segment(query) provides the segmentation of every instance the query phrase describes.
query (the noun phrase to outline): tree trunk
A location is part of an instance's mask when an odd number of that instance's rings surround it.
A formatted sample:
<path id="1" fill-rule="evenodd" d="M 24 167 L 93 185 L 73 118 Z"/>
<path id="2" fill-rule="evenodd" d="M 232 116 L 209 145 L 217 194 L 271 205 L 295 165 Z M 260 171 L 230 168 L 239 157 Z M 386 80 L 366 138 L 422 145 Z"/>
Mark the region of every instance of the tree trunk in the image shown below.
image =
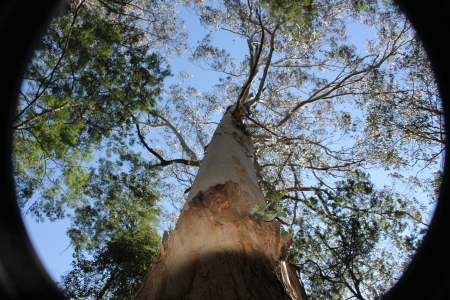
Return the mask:
<path id="1" fill-rule="evenodd" d="M 292 237 L 280 237 L 280 223 L 277 221 L 257 223 L 249 212 L 249 208 L 255 204 L 267 204 L 258 185 L 253 164 L 253 146 L 250 135 L 241 121 L 233 115 L 234 108 L 229 108 L 220 123 L 210 143 L 175 229 L 165 232 L 159 255 L 134 299 L 303 299 L 296 286 L 295 277 L 286 266 L 287 251 Z"/>

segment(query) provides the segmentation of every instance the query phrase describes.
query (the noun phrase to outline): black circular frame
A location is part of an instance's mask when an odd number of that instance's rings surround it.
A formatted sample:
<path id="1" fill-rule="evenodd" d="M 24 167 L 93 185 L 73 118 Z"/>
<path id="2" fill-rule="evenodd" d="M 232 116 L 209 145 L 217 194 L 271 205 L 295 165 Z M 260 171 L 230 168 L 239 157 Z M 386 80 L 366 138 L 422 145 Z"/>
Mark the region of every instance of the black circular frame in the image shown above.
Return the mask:
<path id="1" fill-rule="evenodd" d="M 65 2 L 65 0 L 0 0 L 0 176 L 0 299 L 66 299 L 44 269 L 31 244 L 22 221 L 15 194 L 11 160 L 12 138 L 12 122 L 18 95 L 24 72 L 35 48 L 53 17 Z M 450 161 L 446 159 L 442 185 L 435 213 L 428 232 L 414 258 L 403 275 L 383 299 L 387 300 L 396 299 L 406 300 L 417 299 L 432 300 L 436 299 L 450 300 L 450 241 L 446 241 L 450 234 Z M 422 40 L 433 67 L 443 103 L 446 122 L 446 132 L 450 132 L 448 124 L 450 117 L 450 0 L 395 0 L 410 21 Z"/>

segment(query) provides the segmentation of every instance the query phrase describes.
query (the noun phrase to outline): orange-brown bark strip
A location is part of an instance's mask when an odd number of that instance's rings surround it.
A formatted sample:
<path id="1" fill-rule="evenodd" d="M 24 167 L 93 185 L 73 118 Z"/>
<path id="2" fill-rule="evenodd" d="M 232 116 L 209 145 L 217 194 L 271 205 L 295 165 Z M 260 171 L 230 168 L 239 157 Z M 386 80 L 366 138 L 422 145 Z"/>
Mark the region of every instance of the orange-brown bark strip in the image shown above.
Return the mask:
<path id="1" fill-rule="evenodd" d="M 290 244 L 290 237 L 280 238 L 280 223 L 276 221 L 257 223 L 249 213 L 247 206 L 239 204 L 238 198 L 242 197 L 239 185 L 231 181 L 211 187 L 205 191 L 200 191 L 191 201 L 189 205 L 190 209 L 182 212 L 176 228 L 169 232 L 169 238 L 159 257 L 155 259 L 153 268 L 144 280 L 144 284 L 136 295 L 135 299 L 290 299 L 285 290 L 280 280 L 281 276 L 279 268 L 280 259 L 284 256 Z"/>

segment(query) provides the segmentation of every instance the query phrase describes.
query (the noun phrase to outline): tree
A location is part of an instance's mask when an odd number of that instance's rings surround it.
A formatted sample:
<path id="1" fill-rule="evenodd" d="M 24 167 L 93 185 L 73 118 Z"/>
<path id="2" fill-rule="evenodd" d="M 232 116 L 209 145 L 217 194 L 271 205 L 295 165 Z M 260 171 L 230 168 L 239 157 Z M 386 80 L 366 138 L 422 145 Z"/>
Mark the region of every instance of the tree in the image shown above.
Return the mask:
<path id="1" fill-rule="evenodd" d="M 301 266 L 302 274 L 310 283 L 309 295 L 314 299 L 341 299 L 348 296 L 346 291 L 350 291 L 353 298 L 360 299 L 379 299 L 385 293 L 404 267 L 405 262 L 395 264 L 395 258 L 405 256 L 416 246 L 407 243 L 415 240 L 414 234 L 403 238 L 401 236 L 408 224 L 408 219 L 420 220 L 420 215 L 411 215 L 405 209 L 409 202 L 389 190 L 377 191 L 367 175 L 356 170 L 349 179 L 337 182 L 333 191 L 327 188 L 315 190 L 315 195 L 303 200 L 310 208 L 297 223 L 299 227 L 292 252 L 293 258 Z M 382 247 L 381 244 L 397 245 L 393 247 Z"/>
<path id="2" fill-rule="evenodd" d="M 32 214 L 39 220 L 63 218 L 66 207 L 76 208 L 82 193 L 83 181 L 87 180 L 86 165 L 93 160 L 93 153 L 97 150 L 110 147 L 111 143 L 131 142 L 135 134 L 134 120 L 143 116 L 155 114 L 154 106 L 160 94 L 162 81 L 170 72 L 163 68 L 161 56 L 151 52 L 160 44 L 168 46 L 175 52 L 182 48 L 182 42 L 173 42 L 183 35 L 174 33 L 177 24 L 176 20 L 161 22 L 172 14 L 173 7 L 159 2 L 134 1 L 70 1 L 63 13 L 53 22 L 27 71 L 19 101 L 14 129 L 14 163 L 19 205 Z M 154 33 L 154 26 L 158 27 L 158 33 Z M 150 49 L 149 42 L 155 47 Z"/>
<path id="3" fill-rule="evenodd" d="M 111 298 L 112 293 L 116 299 L 130 298 L 134 294 L 156 253 L 159 238 L 156 228 L 158 224 L 157 215 L 156 170 L 131 149 L 137 138 L 136 122 L 146 122 L 146 118 L 157 114 L 154 107 L 161 93 L 162 82 L 170 73 L 165 64 L 165 58 L 183 50 L 184 33 L 177 27 L 183 25 L 175 17 L 174 3 L 153 1 L 123 1 L 119 0 L 93 1 L 71 1 L 52 23 L 26 73 L 19 100 L 14 128 L 14 153 L 15 177 L 19 203 L 24 213 L 32 214 L 38 221 L 72 218 L 72 227 L 67 230 L 75 252 L 72 270 L 63 276 L 60 284 L 70 298 Z"/>
<path id="4" fill-rule="evenodd" d="M 158 252 L 158 244 L 160 240 L 156 227 L 158 223 L 156 203 L 158 199 L 156 173 L 154 169 L 148 167 L 138 154 L 126 154 L 122 155 L 117 161 L 101 159 L 97 168 L 91 168 L 89 178 L 84 189 L 88 201 L 75 210 L 73 226 L 68 230 L 75 252 L 72 270 L 62 276 L 60 284 L 66 295 L 71 299 L 130 299 L 140 286 L 143 277 L 148 271 L 152 264 L 152 260 Z"/>
<path id="5" fill-rule="evenodd" d="M 135 299 L 177 298 L 306 298 L 297 271 L 305 275 L 304 287 L 314 297 L 328 299 L 355 298 L 359 299 L 378 298 L 394 283 L 409 260 L 427 227 L 423 219 L 427 212 L 424 204 L 412 195 L 388 186 L 376 189 L 365 173 L 370 167 L 391 171 L 392 178 L 404 179 L 411 169 L 434 170 L 444 148 L 440 105 L 424 52 L 407 22 L 395 7 L 388 3 L 381 5 L 374 1 L 298 1 L 289 8 L 294 14 L 282 10 L 284 1 L 224 1 L 213 4 L 197 3 L 191 7 L 203 24 L 215 31 L 224 30 L 247 42 L 248 54 L 240 64 L 225 50 L 214 46 L 212 33 L 201 40 L 191 59 L 203 68 L 223 73 L 223 77 L 210 94 L 179 84 L 171 87 L 168 99 L 160 111 L 180 128 L 176 135 L 167 130 L 168 147 L 183 139 L 183 145 L 170 148 L 165 153 L 183 152 L 187 157 L 197 157 L 207 149 L 194 181 L 192 165 L 170 166 L 163 170 L 167 177 L 173 174 L 189 193 L 175 228 L 167 232 L 159 258 L 144 281 Z M 367 55 L 360 55 L 345 35 L 347 19 L 374 27 L 378 37 L 368 42 Z M 212 112 L 228 107 L 209 144 L 205 143 L 212 120 Z M 421 72 L 425 73 L 417 90 L 410 85 Z M 411 101 L 418 112 L 412 115 L 406 101 Z M 389 118 L 389 115 L 401 115 L 403 119 Z M 294 246 L 289 254 L 288 248 L 292 242 Z"/>
<path id="6" fill-rule="evenodd" d="M 265 205 L 265 200 L 258 186 L 253 166 L 253 147 L 250 136 L 242 122 L 245 115 L 243 106 L 240 111 L 234 107 L 230 107 L 219 125 L 209 146 L 176 227 L 166 233 L 168 238 L 163 240 L 160 255 L 154 267 L 145 280 L 143 286 L 137 294 L 137 299 L 167 298 L 172 299 L 183 297 L 196 299 L 205 298 L 215 298 L 234 299 L 255 297 L 262 298 L 289 299 L 282 287 L 282 283 L 292 285 L 288 277 L 281 281 L 283 272 L 279 267 L 279 260 L 285 260 L 291 236 L 280 238 L 280 223 L 276 221 L 258 224 L 249 212 L 249 207 L 256 204 Z M 300 293 L 294 287 L 292 293 Z"/>

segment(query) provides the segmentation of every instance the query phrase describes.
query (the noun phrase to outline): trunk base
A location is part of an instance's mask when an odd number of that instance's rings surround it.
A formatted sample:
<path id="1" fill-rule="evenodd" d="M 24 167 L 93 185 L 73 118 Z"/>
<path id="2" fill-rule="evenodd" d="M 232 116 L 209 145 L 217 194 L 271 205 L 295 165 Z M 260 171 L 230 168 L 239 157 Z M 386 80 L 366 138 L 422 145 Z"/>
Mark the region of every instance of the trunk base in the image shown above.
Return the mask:
<path id="1" fill-rule="evenodd" d="M 162 243 L 160 255 L 154 262 L 153 268 L 146 277 L 143 285 L 134 299 L 291 299 L 286 292 L 280 263 L 287 259 L 287 252 L 292 237 L 280 237 L 280 223 L 276 221 L 257 223 L 248 210 L 248 195 L 242 193 L 238 184 L 231 182 L 210 187 L 207 191 L 201 191 L 190 201 L 188 210 L 183 210 L 175 229 L 168 232 Z"/>

